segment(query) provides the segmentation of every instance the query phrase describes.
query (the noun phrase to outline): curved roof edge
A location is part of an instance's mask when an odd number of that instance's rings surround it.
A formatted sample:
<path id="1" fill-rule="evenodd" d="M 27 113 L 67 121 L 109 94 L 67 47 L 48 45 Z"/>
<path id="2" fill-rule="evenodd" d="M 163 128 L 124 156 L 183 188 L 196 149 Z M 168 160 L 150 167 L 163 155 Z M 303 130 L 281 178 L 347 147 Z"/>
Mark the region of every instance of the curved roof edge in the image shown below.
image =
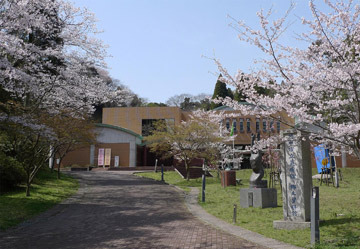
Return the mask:
<path id="1" fill-rule="evenodd" d="M 213 109 L 213 111 L 231 111 L 235 110 L 231 107 L 224 105 L 225 106 L 220 106 L 216 108 Z M 244 101 L 240 101 L 240 102 L 237 103 L 241 105 L 253 106 L 255 105 Z"/>
<path id="2" fill-rule="evenodd" d="M 106 124 L 101 123 L 97 123 L 96 125 L 95 123 L 96 127 L 100 127 L 114 129 L 119 130 L 124 132 L 135 136 L 142 140 L 143 138 L 142 136 L 132 131 L 122 127 Z"/>

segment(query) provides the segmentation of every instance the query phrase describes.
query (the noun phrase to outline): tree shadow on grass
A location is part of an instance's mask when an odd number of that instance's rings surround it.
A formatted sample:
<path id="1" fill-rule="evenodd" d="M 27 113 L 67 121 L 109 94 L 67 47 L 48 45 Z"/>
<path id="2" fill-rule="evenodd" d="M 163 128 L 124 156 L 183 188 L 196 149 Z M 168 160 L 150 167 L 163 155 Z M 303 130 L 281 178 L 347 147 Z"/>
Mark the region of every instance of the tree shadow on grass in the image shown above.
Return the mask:
<path id="1" fill-rule="evenodd" d="M 326 237 L 323 238 L 324 244 L 328 244 L 333 246 L 342 247 L 351 247 L 360 248 L 360 229 L 359 231 L 360 223 L 360 218 L 353 217 L 344 218 L 334 219 L 327 220 L 320 223 L 320 227 L 325 227 L 332 226 L 333 229 L 325 232 L 330 235 L 330 237 L 337 238 L 332 240 L 326 240 Z"/>
<path id="2" fill-rule="evenodd" d="M 350 217 L 346 217 L 348 218 L 341 218 L 325 220 L 320 223 L 321 228 L 322 227 L 324 226 L 328 226 L 339 225 L 349 223 L 359 223 L 360 225 L 360 218 Z"/>

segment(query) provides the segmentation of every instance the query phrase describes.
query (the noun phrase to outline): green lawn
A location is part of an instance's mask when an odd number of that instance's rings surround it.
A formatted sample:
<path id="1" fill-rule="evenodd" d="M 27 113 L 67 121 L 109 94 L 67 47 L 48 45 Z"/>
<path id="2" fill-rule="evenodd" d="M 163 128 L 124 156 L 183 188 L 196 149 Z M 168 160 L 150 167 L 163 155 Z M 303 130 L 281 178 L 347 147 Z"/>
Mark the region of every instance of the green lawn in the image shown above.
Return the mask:
<path id="1" fill-rule="evenodd" d="M 43 212 L 76 192 L 78 188 L 78 181 L 66 175 L 62 174 L 60 180 L 56 179 L 56 172 L 51 173 L 47 168 L 38 173 L 37 177 L 32 185 L 30 198 L 25 196 L 25 187 L 21 187 L 16 190 L 10 192 L 4 193 L 0 195 L 0 230 L 4 230 L 20 223 L 39 213 Z"/>
<path id="2" fill-rule="evenodd" d="M 280 188 L 278 185 L 278 207 L 262 209 L 258 208 L 241 208 L 239 204 L 240 199 L 239 192 L 239 188 L 248 187 L 251 170 L 242 170 L 237 172 L 237 178 L 241 178 L 243 185 L 234 187 L 221 188 L 220 181 L 216 176 L 216 172 L 214 178 L 207 178 L 206 193 L 206 203 L 201 203 L 199 195 L 199 204 L 208 212 L 232 224 L 233 205 L 238 203 L 237 221 L 237 225 L 275 239 L 299 246 L 305 247 L 309 247 L 310 237 L 310 229 L 289 231 L 273 229 L 273 220 L 278 220 L 283 218 L 282 213 L 282 202 Z M 320 236 L 321 244 L 316 248 L 360 248 L 360 169 L 348 169 L 342 169 L 344 179 L 340 183 L 340 188 L 337 189 L 331 186 L 320 185 L 320 219 L 323 221 L 320 226 Z M 196 187 L 201 188 L 201 179 L 195 179 L 188 182 L 180 177 L 176 172 L 165 172 L 165 181 L 171 184 L 176 185 L 188 191 L 189 187 Z M 160 180 L 160 173 L 138 173 L 142 176 Z M 314 181 L 313 186 L 319 186 L 319 182 Z"/>

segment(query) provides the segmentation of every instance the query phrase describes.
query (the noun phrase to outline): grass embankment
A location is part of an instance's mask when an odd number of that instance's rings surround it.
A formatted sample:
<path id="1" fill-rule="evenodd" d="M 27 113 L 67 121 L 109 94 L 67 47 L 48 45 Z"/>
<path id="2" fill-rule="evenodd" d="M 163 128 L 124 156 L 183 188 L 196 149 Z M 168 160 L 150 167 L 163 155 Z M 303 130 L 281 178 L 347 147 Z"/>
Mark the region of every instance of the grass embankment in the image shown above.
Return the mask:
<path id="1" fill-rule="evenodd" d="M 241 208 L 239 204 L 240 200 L 239 189 L 248 187 L 251 170 L 242 170 L 237 172 L 237 178 L 242 179 L 242 185 L 238 186 L 232 186 L 225 188 L 221 187 L 220 180 L 216 176 L 216 172 L 214 178 L 207 178 L 206 191 L 206 203 L 201 203 L 199 195 L 199 204 L 209 213 L 232 224 L 233 205 L 238 203 L 237 216 L 237 225 L 247 229 L 284 242 L 303 247 L 310 247 L 310 229 L 289 231 L 285 230 L 277 230 L 273 228 L 273 221 L 283 219 L 282 206 L 282 199 L 279 185 L 275 186 L 278 190 L 278 207 L 261 209 L 259 208 Z M 320 236 L 321 244 L 316 248 L 360 248 L 360 169 L 341 169 L 343 174 L 343 179 L 340 183 L 340 188 L 336 189 L 331 185 L 327 187 L 324 183 L 320 188 L 320 218 L 323 222 L 320 225 Z M 195 179 L 188 182 L 180 177 L 176 172 L 165 172 L 165 182 L 176 185 L 188 191 L 190 187 L 196 187 L 201 188 L 201 179 Z M 162 173 L 140 173 L 142 176 L 160 180 Z M 320 182 L 313 180 L 313 186 L 319 186 Z"/>
<path id="2" fill-rule="evenodd" d="M 39 172 L 31 188 L 31 197 L 25 197 L 25 187 L 21 186 L 15 190 L 1 194 L 0 197 L 0 230 L 5 230 L 18 224 L 48 209 L 76 192 L 78 188 L 78 181 L 68 176 L 61 173 L 61 179 L 57 180 L 57 171 L 52 173 L 47 168 Z"/>

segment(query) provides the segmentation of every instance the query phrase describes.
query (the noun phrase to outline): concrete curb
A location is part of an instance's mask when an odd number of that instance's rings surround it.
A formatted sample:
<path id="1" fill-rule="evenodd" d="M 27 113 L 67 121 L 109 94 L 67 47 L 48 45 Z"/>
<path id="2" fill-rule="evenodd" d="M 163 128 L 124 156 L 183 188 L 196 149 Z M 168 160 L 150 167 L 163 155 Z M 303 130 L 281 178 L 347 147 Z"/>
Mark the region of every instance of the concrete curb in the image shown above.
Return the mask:
<path id="1" fill-rule="evenodd" d="M 199 192 L 198 188 L 192 187 L 190 193 L 185 195 L 185 201 L 186 205 L 191 213 L 196 217 L 209 224 L 224 231 L 236 236 L 240 237 L 253 243 L 255 243 L 265 247 L 276 249 L 301 249 L 301 247 L 294 246 L 274 239 L 268 238 L 262 235 L 228 223 L 206 212 L 198 203 L 198 198 Z"/>

